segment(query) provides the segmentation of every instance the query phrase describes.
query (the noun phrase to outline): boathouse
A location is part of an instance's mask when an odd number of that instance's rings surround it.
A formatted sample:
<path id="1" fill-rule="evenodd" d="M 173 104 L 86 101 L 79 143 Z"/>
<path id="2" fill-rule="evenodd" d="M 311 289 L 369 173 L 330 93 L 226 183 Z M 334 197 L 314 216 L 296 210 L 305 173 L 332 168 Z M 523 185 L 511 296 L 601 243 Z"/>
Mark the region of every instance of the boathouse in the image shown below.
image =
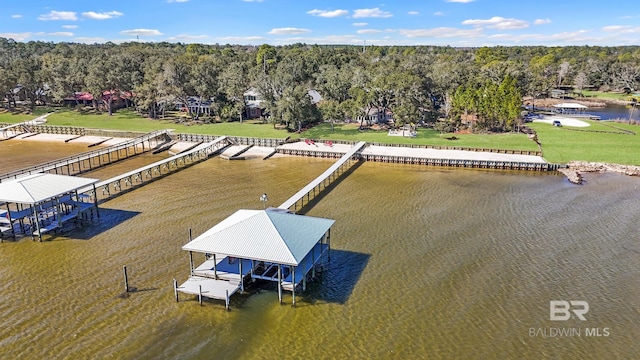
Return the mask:
<path id="1" fill-rule="evenodd" d="M 97 201 L 86 202 L 87 198 L 78 193 L 78 189 L 94 186 L 98 179 L 43 173 L 37 173 L 0 183 L 0 203 L 4 203 L 0 212 L 2 219 L 0 223 L 0 230 L 3 234 L 10 234 L 15 238 L 17 233 L 38 237 L 42 242 L 42 234 L 60 229 L 68 222 L 76 219 L 87 212 L 95 210 L 97 215 Z"/>
<path id="2" fill-rule="evenodd" d="M 189 251 L 191 273 L 189 279 L 179 287 L 174 279 L 175 296 L 178 301 L 178 292 L 197 295 L 201 303 L 203 297 L 224 300 L 228 310 L 229 304 L 229 297 L 238 291 L 244 291 L 245 281 L 257 279 L 276 282 L 279 301 L 282 302 L 282 290 L 292 291 L 292 304 L 295 305 L 296 288 L 301 287 L 305 291 L 307 279 L 315 277 L 316 267 L 326 253 L 329 259 L 330 241 L 330 229 L 336 220 L 294 214 L 282 209 L 269 208 L 264 210 L 239 210 L 182 247 L 183 250 Z M 205 254 L 205 262 L 194 268 L 193 252 Z"/>

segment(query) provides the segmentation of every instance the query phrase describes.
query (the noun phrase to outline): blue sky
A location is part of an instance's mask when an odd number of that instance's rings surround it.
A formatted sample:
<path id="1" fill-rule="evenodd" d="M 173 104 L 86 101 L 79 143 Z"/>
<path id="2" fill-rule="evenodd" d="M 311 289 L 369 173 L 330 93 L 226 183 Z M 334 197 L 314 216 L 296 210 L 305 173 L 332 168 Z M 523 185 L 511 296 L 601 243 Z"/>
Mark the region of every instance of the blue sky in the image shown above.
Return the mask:
<path id="1" fill-rule="evenodd" d="M 41 40 L 46 41 L 95 43 L 128 41 L 239 44 L 263 44 L 282 45 L 300 42 L 310 44 L 442 45 L 457 46 L 528 45 L 562 46 L 573 45 L 640 45 L 640 9 L 635 0 L 536 0 L 532 1 L 510 0 L 414 0 L 381 2 L 358 0 L 291 1 L 287 0 L 154 0 L 104 1 L 100 2 L 71 0 L 51 1 L 22 0 L 18 1 L 4 1 L 0 10 L 0 36 L 21 41 Z"/>

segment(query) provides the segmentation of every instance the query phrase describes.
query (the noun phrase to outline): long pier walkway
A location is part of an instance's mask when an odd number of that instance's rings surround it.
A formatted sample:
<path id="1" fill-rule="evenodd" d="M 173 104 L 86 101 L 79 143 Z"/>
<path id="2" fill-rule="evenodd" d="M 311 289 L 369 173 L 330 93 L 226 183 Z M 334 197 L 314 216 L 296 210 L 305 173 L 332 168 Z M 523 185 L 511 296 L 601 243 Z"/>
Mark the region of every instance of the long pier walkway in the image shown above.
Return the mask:
<path id="1" fill-rule="evenodd" d="M 103 201 L 123 191 L 144 185 L 154 179 L 182 169 L 186 167 L 207 159 L 212 155 L 218 153 L 231 143 L 225 135 L 213 141 L 201 144 L 189 150 L 145 166 L 100 182 L 91 187 L 81 189 L 77 192 L 92 196 L 96 196 L 96 199 Z M 96 192 L 94 195 L 94 188 Z"/>
<path id="2" fill-rule="evenodd" d="M 36 165 L 0 175 L 0 182 L 36 173 L 52 173 L 66 175 L 74 175 L 88 171 L 126 158 L 144 153 L 152 149 L 167 139 L 168 133 L 172 130 L 157 130 L 115 145 L 78 154 Z"/>
<path id="3" fill-rule="evenodd" d="M 359 161 L 360 157 L 355 155 L 365 147 L 366 142 L 359 142 L 343 155 L 343 156 L 324 172 L 295 194 L 278 207 L 280 209 L 290 210 L 293 206 L 293 212 L 297 211 L 299 202 L 301 208 L 305 205 L 305 199 L 307 204 L 310 201 L 333 181 L 342 173 L 352 165 L 352 161 Z"/>

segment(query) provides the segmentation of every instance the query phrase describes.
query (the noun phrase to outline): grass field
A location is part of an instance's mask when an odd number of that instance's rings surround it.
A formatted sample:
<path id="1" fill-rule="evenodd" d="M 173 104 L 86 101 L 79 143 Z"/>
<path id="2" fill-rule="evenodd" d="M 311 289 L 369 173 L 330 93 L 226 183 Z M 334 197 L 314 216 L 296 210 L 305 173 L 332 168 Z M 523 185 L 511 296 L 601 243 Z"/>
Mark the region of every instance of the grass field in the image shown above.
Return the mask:
<path id="1" fill-rule="evenodd" d="M 189 126 L 169 120 L 153 120 L 140 117 L 134 112 L 126 110 L 117 111 L 112 117 L 104 113 L 96 114 L 88 112 L 83 113 L 73 110 L 62 110 L 58 109 L 48 117 L 48 125 L 73 126 L 101 129 L 147 132 L 160 129 L 173 129 L 177 133 L 188 133 L 273 138 L 309 138 L 321 140 L 330 140 L 363 141 L 379 143 L 389 143 L 499 149 L 538 151 L 538 146 L 524 134 L 441 134 L 434 130 L 425 128 L 419 128 L 416 137 L 389 136 L 385 130 L 359 130 L 359 124 L 335 124 L 333 133 L 330 124 L 321 124 L 299 134 L 280 129 L 274 129 L 273 125 L 246 121 L 241 124 L 237 122 L 196 125 Z M 565 163 L 576 160 L 634 165 L 640 165 L 640 136 L 623 131 L 635 132 L 640 130 L 638 126 L 619 123 L 588 121 L 592 125 L 586 128 L 556 127 L 543 123 L 532 123 L 528 125 L 537 132 L 546 160 L 553 163 Z M 49 109 L 38 109 L 33 114 L 0 112 L 0 123 L 15 123 L 32 119 Z M 455 141 L 447 139 L 454 137 Z"/>
<path id="2" fill-rule="evenodd" d="M 638 126 L 619 123 L 588 121 L 592 125 L 586 128 L 556 127 L 542 123 L 533 123 L 529 126 L 535 130 L 542 145 L 543 155 L 546 160 L 553 163 L 565 163 L 575 160 L 581 161 L 602 162 L 631 165 L 640 165 L 640 136 L 623 132 L 622 129 L 635 132 L 640 130 Z"/>
<path id="3" fill-rule="evenodd" d="M 618 100 L 627 101 L 629 96 L 629 95 L 622 93 L 605 92 L 584 90 L 585 91 L 582 91 L 583 96 L 592 98 L 608 100 Z"/>

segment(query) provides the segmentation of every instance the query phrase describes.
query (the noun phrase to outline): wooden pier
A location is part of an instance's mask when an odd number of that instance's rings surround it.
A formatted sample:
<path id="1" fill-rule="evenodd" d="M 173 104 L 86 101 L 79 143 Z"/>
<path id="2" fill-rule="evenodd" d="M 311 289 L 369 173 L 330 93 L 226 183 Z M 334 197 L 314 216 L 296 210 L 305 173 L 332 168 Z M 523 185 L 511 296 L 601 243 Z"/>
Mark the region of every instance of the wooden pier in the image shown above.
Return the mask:
<path id="1" fill-rule="evenodd" d="M 319 176 L 278 207 L 280 209 L 289 210 L 293 207 L 294 214 L 298 209 L 298 202 L 301 209 L 304 205 L 306 199 L 306 204 L 310 201 L 329 185 L 342 173 L 352 165 L 352 161 L 358 161 L 361 157 L 357 153 L 365 147 L 366 142 L 359 142 L 354 146 L 350 150 L 343 154 L 341 158 Z"/>
<path id="2" fill-rule="evenodd" d="M 152 180 L 182 169 L 186 167 L 207 159 L 211 156 L 217 153 L 229 145 L 228 137 L 220 137 L 213 141 L 201 144 L 187 151 L 168 158 L 100 182 L 91 188 L 87 187 L 79 190 L 79 192 L 91 196 L 95 199 L 105 200 L 121 192 L 144 185 Z"/>
<path id="3" fill-rule="evenodd" d="M 170 130 L 161 130 L 151 132 L 115 145 L 74 155 L 48 162 L 32 166 L 8 173 L 0 175 L 0 182 L 36 173 L 51 173 L 65 175 L 75 175 L 137 155 L 147 152 L 168 139 Z"/>

